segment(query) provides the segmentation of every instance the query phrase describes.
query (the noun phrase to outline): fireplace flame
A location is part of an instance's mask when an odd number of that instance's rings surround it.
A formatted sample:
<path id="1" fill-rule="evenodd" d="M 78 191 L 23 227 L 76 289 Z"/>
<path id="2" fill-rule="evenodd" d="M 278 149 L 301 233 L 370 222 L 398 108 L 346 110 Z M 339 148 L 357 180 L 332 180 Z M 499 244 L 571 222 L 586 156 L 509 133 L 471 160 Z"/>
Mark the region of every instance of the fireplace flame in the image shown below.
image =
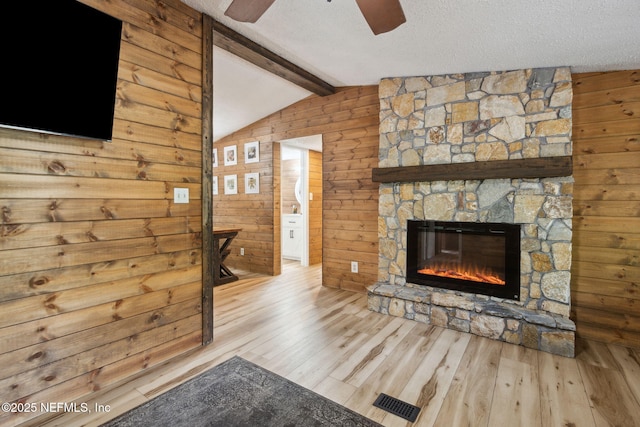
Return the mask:
<path id="1" fill-rule="evenodd" d="M 494 273 L 485 269 L 475 267 L 463 266 L 452 263 L 444 263 L 439 265 L 427 266 L 418 270 L 419 274 L 429 275 L 464 280 L 497 285 L 505 285 L 506 281 Z"/>

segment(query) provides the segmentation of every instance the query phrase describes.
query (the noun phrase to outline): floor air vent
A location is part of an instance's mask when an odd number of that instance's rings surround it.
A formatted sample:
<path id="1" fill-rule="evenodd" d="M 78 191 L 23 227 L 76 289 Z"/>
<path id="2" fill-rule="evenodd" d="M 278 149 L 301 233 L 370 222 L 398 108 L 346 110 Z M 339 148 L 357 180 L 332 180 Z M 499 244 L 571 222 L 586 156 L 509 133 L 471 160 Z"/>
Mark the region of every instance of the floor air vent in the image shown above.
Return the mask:
<path id="1" fill-rule="evenodd" d="M 381 393 L 373 404 L 375 406 L 400 417 L 411 422 L 415 421 L 420 411 L 420 408 L 385 394 Z"/>

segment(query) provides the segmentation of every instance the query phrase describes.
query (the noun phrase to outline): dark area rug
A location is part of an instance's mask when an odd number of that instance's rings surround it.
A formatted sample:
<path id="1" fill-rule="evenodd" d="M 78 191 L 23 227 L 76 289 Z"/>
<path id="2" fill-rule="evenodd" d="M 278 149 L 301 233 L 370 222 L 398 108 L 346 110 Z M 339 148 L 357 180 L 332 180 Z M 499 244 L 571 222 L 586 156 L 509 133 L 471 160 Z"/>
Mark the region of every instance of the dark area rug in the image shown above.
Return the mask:
<path id="1" fill-rule="evenodd" d="M 221 426 L 227 427 L 238 426 L 275 426 L 279 427 L 296 426 L 382 426 L 324 397 L 239 357 L 235 357 L 211 369 L 103 425 L 113 427 L 170 426 L 174 427 Z"/>

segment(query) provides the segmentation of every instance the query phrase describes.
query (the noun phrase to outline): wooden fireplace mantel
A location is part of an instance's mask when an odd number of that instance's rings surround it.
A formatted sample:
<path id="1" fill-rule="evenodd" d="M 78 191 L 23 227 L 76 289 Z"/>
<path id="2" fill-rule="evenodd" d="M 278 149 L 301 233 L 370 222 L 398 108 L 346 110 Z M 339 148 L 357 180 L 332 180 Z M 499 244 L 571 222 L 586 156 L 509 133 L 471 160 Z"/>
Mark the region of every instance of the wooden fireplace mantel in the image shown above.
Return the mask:
<path id="1" fill-rule="evenodd" d="M 382 183 L 405 182 L 420 182 L 454 180 L 471 180 L 517 178 L 545 178 L 567 176 L 572 176 L 572 156 L 559 156 L 557 157 L 549 157 L 526 159 L 491 161 L 430 165 L 378 168 L 373 168 L 372 175 L 372 181 Z"/>

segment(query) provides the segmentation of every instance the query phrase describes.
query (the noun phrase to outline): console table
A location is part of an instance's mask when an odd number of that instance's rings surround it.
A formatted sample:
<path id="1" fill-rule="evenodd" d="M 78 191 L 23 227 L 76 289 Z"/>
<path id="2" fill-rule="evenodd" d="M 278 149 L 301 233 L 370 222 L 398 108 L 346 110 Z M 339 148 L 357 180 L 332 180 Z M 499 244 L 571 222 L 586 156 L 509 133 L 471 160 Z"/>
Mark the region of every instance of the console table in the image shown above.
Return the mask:
<path id="1" fill-rule="evenodd" d="M 214 228 L 213 233 L 213 285 L 215 286 L 235 281 L 239 279 L 229 268 L 224 265 L 224 261 L 230 253 L 228 247 L 241 229 L 239 228 Z"/>

